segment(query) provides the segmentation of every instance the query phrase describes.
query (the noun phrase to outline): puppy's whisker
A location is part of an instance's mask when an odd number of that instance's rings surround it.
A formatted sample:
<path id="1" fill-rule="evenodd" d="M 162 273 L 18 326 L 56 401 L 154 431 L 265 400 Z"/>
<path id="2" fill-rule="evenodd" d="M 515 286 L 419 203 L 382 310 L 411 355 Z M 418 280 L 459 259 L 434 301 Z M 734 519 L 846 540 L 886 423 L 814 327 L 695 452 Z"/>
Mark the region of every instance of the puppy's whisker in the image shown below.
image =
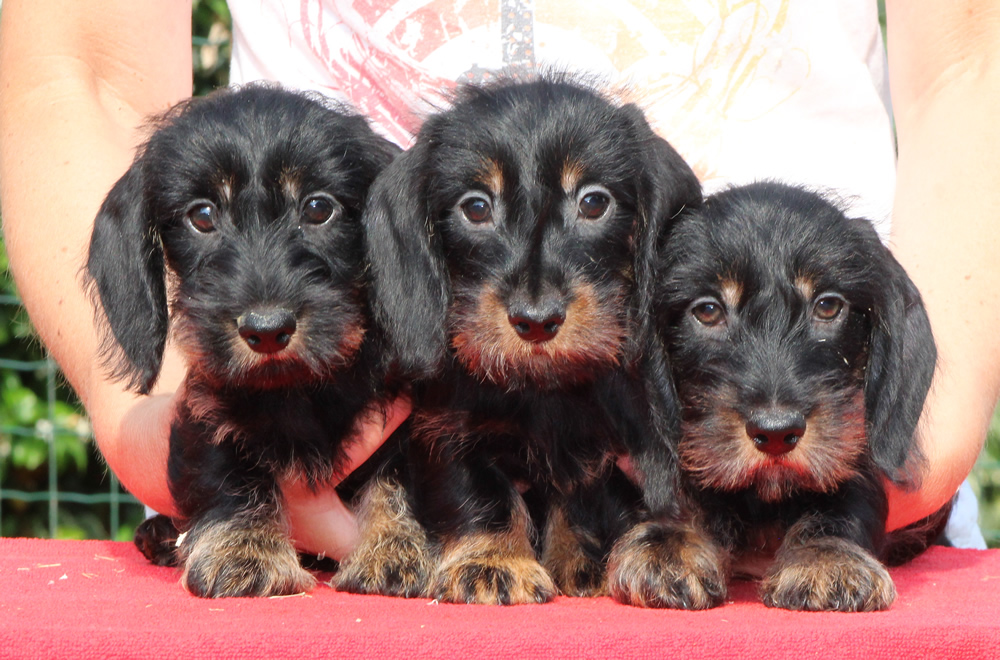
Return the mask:
<path id="1" fill-rule="evenodd" d="M 451 322 L 452 342 L 457 357 L 471 373 L 478 374 L 487 381 L 503 385 L 511 380 L 550 386 L 555 383 L 586 381 L 592 379 L 596 370 L 615 369 L 620 363 L 627 334 L 627 325 L 621 312 L 624 296 L 620 292 L 602 293 L 588 285 L 578 284 L 573 287 L 574 295 L 566 308 L 565 319 L 552 339 L 542 342 L 525 341 L 512 326 L 508 310 L 497 290 L 486 291 L 478 300 L 457 299 L 454 305 Z"/>

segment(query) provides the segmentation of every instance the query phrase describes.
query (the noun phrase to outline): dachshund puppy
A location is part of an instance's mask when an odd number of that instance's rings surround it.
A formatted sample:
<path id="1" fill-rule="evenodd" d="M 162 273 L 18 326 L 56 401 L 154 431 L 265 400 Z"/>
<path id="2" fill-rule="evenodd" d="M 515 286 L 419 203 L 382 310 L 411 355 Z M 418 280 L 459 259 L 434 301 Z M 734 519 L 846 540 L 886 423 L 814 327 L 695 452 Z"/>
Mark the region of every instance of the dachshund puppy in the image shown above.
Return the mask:
<path id="1" fill-rule="evenodd" d="M 615 104 L 583 84 L 558 74 L 460 89 L 453 107 L 427 119 L 416 140 L 375 182 L 364 217 L 376 313 L 402 373 L 415 379 L 410 464 L 378 482 L 361 508 L 362 546 L 343 563 L 337 587 L 354 592 L 430 596 L 447 602 L 504 603 L 547 602 L 557 591 L 577 595 L 612 591 L 623 601 L 684 607 L 703 602 L 721 577 L 701 570 L 713 564 L 688 547 L 676 497 L 677 470 L 669 439 L 680 421 L 668 373 L 655 351 L 647 351 L 652 269 L 658 237 L 674 216 L 701 203 L 700 186 L 692 171 L 667 142 L 655 135 L 636 106 Z M 643 479 L 641 492 L 615 465 L 627 455 Z M 608 580 L 604 570 L 617 539 L 617 572 Z"/>
<path id="2" fill-rule="evenodd" d="M 936 347 L 918 291 L 867 220 L 847 218 L 837 206 L 816 193 L 771 181 L 731 189 L 708 198 L 701 210 L 677 219 L 665 244 L 655 307 L 658 326 L 664 335 L 684 413 L 679 451 L 683 474 L 713 536 L 739 568 L 766 560 L 762 596 L 768 606 L 799 610 L 869 611 L 889 608 L 896 594 L 891 578 L 879 559 L 889 557 L 893 541 L 885 535 L 887 500 L 882 480 L 915 487 L 922 462 L 914 435 L 935 366 Z"/>
<path id="3" fill-rule="evenodd" d="M 170 434 L 169 483 L 185 531 L 176 559 L 183 564 L 182 583 L 192 594 L 205 597 L 288 594 L 310 589 L 315 579 L 301 567 L 284 524 L 278 477 L 301 474 L 314 487 L 337 476 L 358 415 L 376 405 L 381 386 L 370 332 L 360 216 L 369 185 L 398 150 L 372 132 L 363 118 L 345 113 L 317 97 L 254 84 L 181 104 L 163 117 L 130 168 L 109 193 L 97 217 L 86 268 L 104 332 L 104 352 L 115 376 L 140 393 L 149 393 L 157 378 L 168 334 L 186 356 L 188 368 Z M 160 517 L 141 529 L 137 541 L 151 559 L 167 564 L 172 527 Z"/>

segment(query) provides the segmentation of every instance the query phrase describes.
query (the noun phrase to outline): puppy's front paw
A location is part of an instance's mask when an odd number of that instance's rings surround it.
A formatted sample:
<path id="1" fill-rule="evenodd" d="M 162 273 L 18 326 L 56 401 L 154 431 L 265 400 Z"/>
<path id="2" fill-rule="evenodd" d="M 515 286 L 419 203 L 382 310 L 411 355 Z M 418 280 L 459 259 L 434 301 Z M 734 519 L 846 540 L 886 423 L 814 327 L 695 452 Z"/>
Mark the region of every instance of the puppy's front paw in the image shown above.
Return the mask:
<path id="1" fill-rule="evenodd" d="M 136 529 L 134 536 L 134 543 L 143 555 L 152 563 L 159 566 L 177 566 L 179 561 L 176 550 L 176 544 L 179 533 L 176 527 L 170 518 L 161 514 L 143 520 Z"/>
<path id="2" fill-rule="evenodd" d="M 557 557 L 547 556 L 544 566 L 553 577 L 561 593 L 567 596 L 576 597 L 591 597 L 606 596 L 608 592 L 605 567 L 602 562 L 589 557 L 578 548 L 569 548 L 569 552 Z"/>
<path id="3" fill-rule="evenodd" d="M 695 610 L 715 607 L 722 602 L 726 594 L 727 565 L 726 552 L 694 526 L 675 526 L 647 521 L 636 526 L 620 539 L 613 549 L 609 560 L 608 577 L 610 595 L 620 602 L 636 606 Z"/>
<path id="4" fill-rule="evenodd" d="M 560 592 L 567 596 L 578 597 L 594 597 L 607 595 L 606 567 L 603 560 L 596 558 L 600 551 L 600 545 L 597 539 L 583 530 L 573 528 L 562 509 L 555 507 L 550 510 L 545 532 L 544 547 L 541 563 L 554 579 Z"/>
<path id="5" fill-rule="evenodd" d="M 795 610 L 854 612 L 884 610 L 892 604 L 896 595 L 895 587 L 887 570 L 879 561 L 855 543 L 835 537 L 821 537 L 807 540 L 800 545 L 779 549 L 776 560 L 761 586 L 762 599 L 766 606 Z"/>
<path id="6" fill-rule="evenodd" d="M 433 597 L 443 602 L 505 605 L 549 602 L 555 595 L 556 587 L 552 578 L 532 555 L 507 551 L 490 543 L 478 543 L 474 540 L 460 542 L 445 556 L 433 577 L 430 592 Z"/>
<path id="7" fill-rule="evenodd" d="M 255 528 L 226 523 L 220 523 L 207 528 L 195 530 L 182 543 L 181 549 L 185 557 L 182 583 L 189 592 L 200 597 L 212 598 L 246 596 L 270 596 L 294 594 L 311 590 L 315 583 L 315 578 L 301 567 L 297 554 L 288 538 L 272 527 Z"/>
<path id="8" fill-rule="evenodd" d="M 353 593 L 407 597 L 422 597 L 426 591 L 432 564 L 428 549 L 405 539 L 383 539 L 370 546 L 361 546 L 342 563 L 335 579 L 336 590 Z"/>
<path id="9" fill-rule="evenodd" d="M 354 593 L 412 597 L 425 595 L 433 562 L 433 553 L 427 534 L 411 512 L 402 486 L 388 481 L 375 480 L 368 488 L 358 509 L 358 517 L 362 535 L 360 545 L 342 561 L 334 583 L 338 590 Z"/>

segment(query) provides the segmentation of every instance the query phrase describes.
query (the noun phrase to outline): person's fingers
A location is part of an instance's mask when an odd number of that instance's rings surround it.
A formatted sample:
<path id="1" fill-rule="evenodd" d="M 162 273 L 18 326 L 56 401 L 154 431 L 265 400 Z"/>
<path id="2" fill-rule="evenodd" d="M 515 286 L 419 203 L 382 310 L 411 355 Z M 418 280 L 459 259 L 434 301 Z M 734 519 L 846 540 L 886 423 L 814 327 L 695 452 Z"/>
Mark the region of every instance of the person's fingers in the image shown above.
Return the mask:
<path id="1" fill-rule="evenodd" d="M 348 554 L 356 545 L 359 534 L 356 520 L 331 486 L 313 492 L 303 479 L 284 482 L 282 486 L 285 502 L 285 512 L 292 540 L 298 550 L 339 560 Z"/>
<path id="2" fill-rule="evenodd" d="M 399 396 L 385 408 L 384 415 L 382 410 L 368 412 L 360 422 L 362 429 L 361 437 L 347 446 L 345 453 L 347 458 L 342 473 L 341 478 L 345 477 L 361 465 L 372 455 L 409 415 L 412 409 L 412 403 L 408 397 Z"/>

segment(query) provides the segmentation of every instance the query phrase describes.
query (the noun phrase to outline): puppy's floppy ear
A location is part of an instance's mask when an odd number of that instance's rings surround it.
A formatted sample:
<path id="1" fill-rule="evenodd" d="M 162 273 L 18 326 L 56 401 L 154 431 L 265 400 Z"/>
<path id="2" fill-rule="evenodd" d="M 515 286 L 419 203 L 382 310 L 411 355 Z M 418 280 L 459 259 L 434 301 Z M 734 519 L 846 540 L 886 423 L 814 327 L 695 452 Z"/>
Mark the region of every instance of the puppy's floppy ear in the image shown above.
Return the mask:
<path id="1" fill-rule="evenodd" d="M 372 274 L 372 305 L 376 319 L 385 333 L 397 364 L 404 374 L 416 377 L 432 375 L 446 353 L 446 317 L 450 293 L 439 238 L 435 236 L 424 189 L 424 177 L 429 150 L 426 143 L 418 140 L 417 144 L 397 157 L 377 178 L 371 189 L 363 217 L 367 254 Z"/>
<path id="2" fill-rule="evenodd" d="M 928 318 L 918 291 L 902 267 L 885 247 L 874 237 L 888 272 L 884 281 L 872 278 L 882 290 L 872 310 L 870 346 L 864 388 L 868 442 L 873 462 L 895 483 L 913 487 L 917 486 L 922 462 L 916 443 L 915 433 L 935 369 L 936 349 Z"/>
<path id="3" fill-rule="evenodd" d="M 164 257 L 159 238 L 147 209 L 144 179 L 140 157 L 114 186 L 105 199 L 95 221 L 86 269 L 92 293 L 103 308 L 107 324 L 103 329 L 101 352 L 106 363 L 112 368 L 112 376 L 118 380 L 124 380 L 129 388 L 145 394 L 151 390 L 159 374 L 167 333 L 168 317 L 165 287 Z"/>
<path id="4" fill-rule="evenodd" d="M 670 144 L 652 130 L 640 109 L 632 104 L 622 108 L 631 118 L 643 149 L 639 166 L 643 175 L 637 177 L 639 184 L 639 225 L 636 230 L 634 253 L 635 299 L 634 310 L 641 325 L 646 329 L 650 317 L 655 273 L 654 269 L 659 245 L 673 220 L 680 214 L 700 207 L 703 199 L 701 185 L 690 166 Z"/>

